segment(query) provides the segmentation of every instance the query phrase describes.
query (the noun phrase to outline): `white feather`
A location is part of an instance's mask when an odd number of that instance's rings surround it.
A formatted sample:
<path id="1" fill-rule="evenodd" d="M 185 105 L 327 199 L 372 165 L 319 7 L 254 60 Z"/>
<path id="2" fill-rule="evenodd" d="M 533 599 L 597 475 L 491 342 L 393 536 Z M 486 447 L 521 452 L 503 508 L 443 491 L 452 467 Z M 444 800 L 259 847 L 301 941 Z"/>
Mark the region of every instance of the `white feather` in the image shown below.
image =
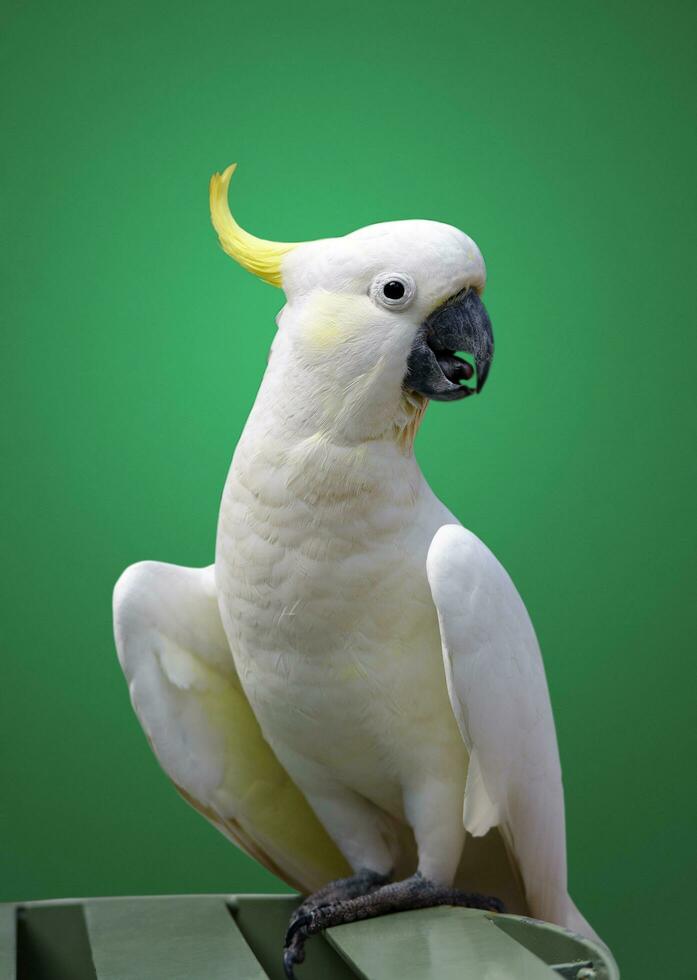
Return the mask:
<path id="1" fill-rule="evenodd" d="M 294 886 L 309 891 L 348 871 L 347 866 L 265 741 L 240 686 L 218 610 L 213 567 L 194 569 L 154 562 L 142 562 L 127 569 L 116 585 L 114 596 L 115 636 L 119 658 L 127 679 L 133 706 L 160 764 L 181 793 L 222 832 L 253 857 Z"/>
<path id="2" fill-rule="evenodd" d="M 519 867 L 532 915 L 576 930 L 596 940 L 597 936 L 568 897 L 563 789 L 555 729 L 543 665 L 536 637 L 522 600 L 501 564 L 477 537 L 459 525 L 445 525 L 436 533 L 428 554 L 427 570 L 440 625 L 449 696 L 462 737 L 472 754 L 464 804 L 465 826 L 476 837 L 498 823 Z"/>

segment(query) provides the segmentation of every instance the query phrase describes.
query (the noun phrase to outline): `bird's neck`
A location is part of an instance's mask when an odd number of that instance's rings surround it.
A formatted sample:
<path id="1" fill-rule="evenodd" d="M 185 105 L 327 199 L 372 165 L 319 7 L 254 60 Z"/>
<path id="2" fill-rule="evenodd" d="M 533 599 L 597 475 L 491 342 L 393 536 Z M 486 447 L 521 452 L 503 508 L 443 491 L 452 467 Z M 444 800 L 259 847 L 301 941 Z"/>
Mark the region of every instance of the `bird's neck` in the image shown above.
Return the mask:
<path id="1" fill-rule="evenodd" d="M 231 476 L 244 482 L 253 493 L 264 493 L 267 480 L 282 485 L 287 492 L 315 506 L 322 504 L 344 510 L 393 495 L 417 501 L 424 481 L 413 453 L 413 445 L 427 402 L 404 393 L 394 411 L 366 419 L 360 397 L 356 390 L 338 393 L 329 389 L 313 390 L 312 381 L 285 351 L 281 358 L 275 350 L 235 454 Z"/>
<path id="2" fill-rule="evenodd" d="M 423 396 L 403 390 L 400 383 L 384 379 L 387 373 L 378 359 L 372 368 L 341 383 L 331 376 L 331 370 L 325 374 L 308 364 L 296 349 L 292 339 L 281 334 L 277 336 L 272 349 L 272 354 L 248 423 L 259 437 L 265 428 L 293 440 L 318 437 L 340 446 L 359 446 L 374 442 L 393 443 L 406 456 L 412 456 L 414 441 L 429 401 Z"/>

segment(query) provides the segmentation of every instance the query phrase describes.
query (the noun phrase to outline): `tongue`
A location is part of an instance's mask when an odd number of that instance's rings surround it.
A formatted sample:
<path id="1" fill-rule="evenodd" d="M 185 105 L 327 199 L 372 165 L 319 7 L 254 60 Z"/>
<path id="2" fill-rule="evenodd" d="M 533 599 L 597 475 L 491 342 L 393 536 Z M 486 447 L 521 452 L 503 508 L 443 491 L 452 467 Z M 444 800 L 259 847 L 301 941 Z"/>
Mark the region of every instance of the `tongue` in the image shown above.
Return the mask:
<path id="1" fill-rule="evenodd" d="M 435 353 L 439 365 L 445 376 L 452 384 L 459 384 L 462 382 L 471 380 L 474 374 L 474 369 L 471 364 L 459 358 L 453 353 L 445 351 Z"/>

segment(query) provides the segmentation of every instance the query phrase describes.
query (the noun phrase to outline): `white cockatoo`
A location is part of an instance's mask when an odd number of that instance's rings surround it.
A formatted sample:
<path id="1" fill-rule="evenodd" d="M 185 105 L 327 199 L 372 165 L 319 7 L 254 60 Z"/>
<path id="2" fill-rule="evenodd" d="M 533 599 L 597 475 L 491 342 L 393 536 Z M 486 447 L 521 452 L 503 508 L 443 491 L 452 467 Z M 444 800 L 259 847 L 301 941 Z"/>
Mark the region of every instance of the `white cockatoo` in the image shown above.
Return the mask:
<path id="1" fill-rule="evenodd" d="M 188 801 L 247 853 L 308 896 L 291 921 L 284 958 L 288 976 L 302 959 L 305 938 L 325 927 L 398 910 L 441 904 L 461 904 L 523 912 L 598 939 L 568 895 L 562 781 L 552 712 L 538 643 L 525 607 L 506 571 L 484 544 L 455 518 L 430 490 L 413 455 L 413 441 L 429 399 L 456 400 L 483 388 L 494 350 L 491 326 L 481 299 L 486 270 L 477 244 L 455 227 L 423 219 L 376 224 L 338 238 L 295 244 L 262 241 L 241 229 L 228 210 L 228 187 L 235 165 L 210 180 L 211 217 L 223 249 L 249 271 L 284 290 L 286 298 L 261 388 L 233 457 L 221 504 L 214 565 L 199 570 L 150 561 L 133 565 L 119 578 L 114 597 L 115 640 L 136 713 L 162 767 Z M 465 385 L 473 370 L 462 354 L 472 355 L 476 368 L 475 388 Z"/>

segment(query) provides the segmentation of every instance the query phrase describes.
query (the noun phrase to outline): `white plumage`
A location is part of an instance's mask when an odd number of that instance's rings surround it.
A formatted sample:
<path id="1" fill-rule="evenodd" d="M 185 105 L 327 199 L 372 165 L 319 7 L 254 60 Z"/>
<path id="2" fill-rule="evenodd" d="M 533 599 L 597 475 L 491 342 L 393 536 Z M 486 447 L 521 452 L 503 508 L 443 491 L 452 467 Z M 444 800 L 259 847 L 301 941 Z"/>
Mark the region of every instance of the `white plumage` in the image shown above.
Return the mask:
<path id="1" fill-rule="evenodd" d="M 485 268 L 475 244 L 455 228 L 436 223 L 411 221 L 373 226 L 342 238 L 278 249 L 279 274 L 287 296 L 265 378 L 233 459 L 221 506 L 215 565 L 199 571 L 146 561 L 127 570 L 117 584 L 114 601 L 116 642 L 136 712 L 163 768 L 188 800 L 242 848 L 296 886 L 308 892 L 354 868 L 406 874 L 417 867 L 430 880 L 498 894 L 513 908 L 596 937 L 567 894 L 563 793 L 555 732 L 541 656 L 525 607 L 505 571 L 488 549 L 459 523 L 430 491 L 412 454 L 412 442 L 426 403 L 403 388 L 407 359 L 420 325 L 443 302 L 468 287 L 483 289 Z M 395 273 L 415 284 L 415 295 L 406 309 L 383 308 L 375 301 L 373 284 Z"/>

